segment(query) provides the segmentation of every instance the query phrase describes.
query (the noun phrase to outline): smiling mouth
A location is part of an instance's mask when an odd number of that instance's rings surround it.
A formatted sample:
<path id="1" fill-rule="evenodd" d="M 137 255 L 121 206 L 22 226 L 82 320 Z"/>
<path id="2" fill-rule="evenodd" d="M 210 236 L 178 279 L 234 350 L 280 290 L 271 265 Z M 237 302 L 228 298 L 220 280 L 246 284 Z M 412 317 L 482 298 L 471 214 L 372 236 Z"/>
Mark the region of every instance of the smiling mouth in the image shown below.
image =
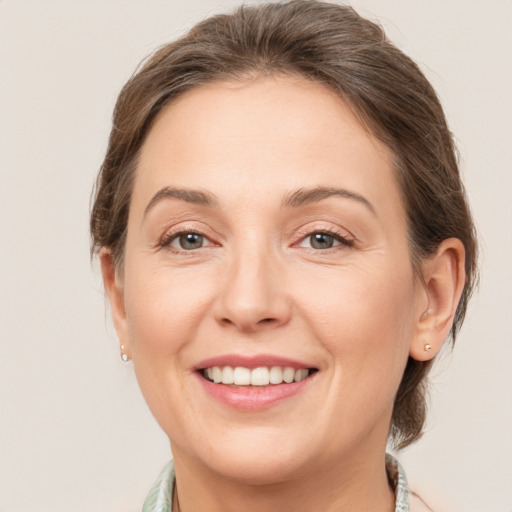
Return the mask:
<path id="1" fill-rule="evenodd" d="M 296 383 L 304 380 L 314 373 L 318 371 L 316 368 L 302 368 L 298 369 L 291 367 L 282 367 L 278 366 L 250 368 L 238 366 L 237 367 L 225 366 L 214 366 L 199 370 L 200 375 L 205 379 L 213 383 L 236 386 L 265 386 Z"/>

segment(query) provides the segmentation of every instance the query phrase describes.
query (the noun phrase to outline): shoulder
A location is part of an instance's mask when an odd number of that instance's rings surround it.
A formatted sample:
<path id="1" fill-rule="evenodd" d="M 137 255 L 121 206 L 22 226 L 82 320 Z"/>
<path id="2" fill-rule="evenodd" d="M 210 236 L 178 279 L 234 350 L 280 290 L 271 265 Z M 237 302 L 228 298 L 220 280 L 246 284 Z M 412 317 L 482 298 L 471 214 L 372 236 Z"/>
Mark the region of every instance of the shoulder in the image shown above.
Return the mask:
<path id="1" fill-rule="evenodd" d="M 433 511 L 423 500 L 419 495 L 414 492 L 410 491 L 410 512 L 433 512 Z"/>

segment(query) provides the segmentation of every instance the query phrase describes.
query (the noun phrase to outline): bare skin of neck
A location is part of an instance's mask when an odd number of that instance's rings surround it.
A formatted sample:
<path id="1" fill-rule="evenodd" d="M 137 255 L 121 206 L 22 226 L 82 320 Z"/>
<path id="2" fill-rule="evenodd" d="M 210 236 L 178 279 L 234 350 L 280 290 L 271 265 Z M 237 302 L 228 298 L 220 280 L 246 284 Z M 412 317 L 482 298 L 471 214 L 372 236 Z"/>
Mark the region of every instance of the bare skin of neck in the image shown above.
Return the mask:
<path id="1" fill-rule="evenodd" d="M 250 485 L 232 480 L 228 480 L 189 460 L 185 464 L 181 464 L 179 453 L 175 453 L 175 462 L 177 481 L 173 499 L 173 511 L 184 512 L 202 511 L 213 512 L 264 512 L 309 512 L 313 511 L 332 512 L 359 512 L 363 511 L 382 512 L 393 512 L 395 508 L 395 495 L 388 482 L 383 457 L 376 461 L 365 460 L 362 464 L 329 464 L 330 468 L 323 465 L 323 469 L 316 468 L 288 481 L 267 485 Z"/>

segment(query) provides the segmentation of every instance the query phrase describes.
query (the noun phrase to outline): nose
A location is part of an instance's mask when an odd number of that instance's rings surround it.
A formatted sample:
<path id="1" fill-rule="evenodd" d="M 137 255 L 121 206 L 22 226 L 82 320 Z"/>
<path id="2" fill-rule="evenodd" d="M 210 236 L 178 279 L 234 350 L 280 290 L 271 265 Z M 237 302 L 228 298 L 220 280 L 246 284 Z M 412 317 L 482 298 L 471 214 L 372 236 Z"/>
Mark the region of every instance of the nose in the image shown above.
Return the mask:
<path id="1" fill-rule="evenodd" d="M 264 250 L 243 252 L 236 256 L 230 264 L 222 281 L 222 288 L 215 306 L 215 319 L 225 327 L 230 327 L 245 333 L 254 333 L 282 326 L 289 322 L 291 314 L 291 301 L 287 291 L 285 272 L 282 264 L 276 256 Z"/>

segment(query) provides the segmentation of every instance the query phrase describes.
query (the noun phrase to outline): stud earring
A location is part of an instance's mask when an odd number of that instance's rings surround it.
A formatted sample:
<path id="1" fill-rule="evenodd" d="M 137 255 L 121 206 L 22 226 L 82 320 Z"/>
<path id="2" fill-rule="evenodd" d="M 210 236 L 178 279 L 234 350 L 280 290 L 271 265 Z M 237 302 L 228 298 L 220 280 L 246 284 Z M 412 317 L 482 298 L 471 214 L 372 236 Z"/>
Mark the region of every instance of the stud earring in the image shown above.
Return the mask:
<path id="1" fill-rule="evenodd" d="M 122 345 L 120 346 L 121 352 L 121 360 L 122 358 L 123 362 L 127 362 L 129 361 L 129 357 L 128 356 L 124 351 L 125 348 L 124 345 Z"/>
<path id="2" fill-rule="evenodd" d="M 424 350 L 427 352 L 430 352 L 432 348 L 433 347 L 429 344 L 425 344 L 424 346 Z"/>

